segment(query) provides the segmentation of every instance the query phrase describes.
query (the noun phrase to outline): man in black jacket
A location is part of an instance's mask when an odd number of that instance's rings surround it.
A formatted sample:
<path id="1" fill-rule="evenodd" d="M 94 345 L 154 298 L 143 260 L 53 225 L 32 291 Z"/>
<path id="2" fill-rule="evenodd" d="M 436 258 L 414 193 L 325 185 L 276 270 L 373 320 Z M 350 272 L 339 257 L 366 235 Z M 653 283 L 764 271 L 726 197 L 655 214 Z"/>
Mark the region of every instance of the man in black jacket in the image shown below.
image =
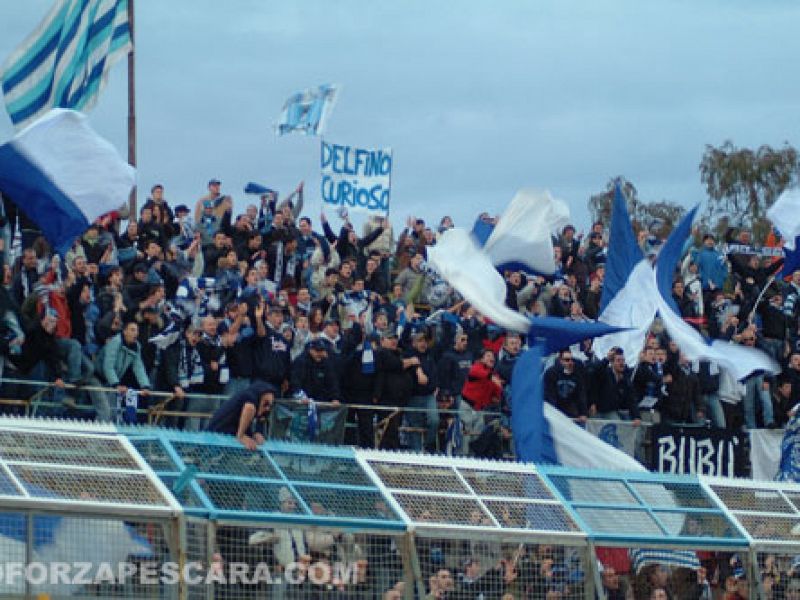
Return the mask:
<path id="1" fill-rule="evenodd" d="M 374 403 L 386 406 L 402 408 L 407 405 L 415 379 L 413 371 L 421 364 L 417 357 L 403 358 L 402 354 L 398 349 L 398 337 L 394 329 L 389 329 L 382 335 L 380 348 L 375 357 L 375 366 L 376 372 L 373 395 Z M 400 448 L 399 439 L 399 428 L 403 415 L 402 410 L 391 410 L 379 414 L 381 419 L 388 419 L 380 445 L 381 449 L 396 449 Z"/>
<path id="2" fill-rule="evenodd" d="M 544 376 L 544 400 L 556 407 L 569 417 L 577 419 L 583 423 L 587 420 L 588 411 L 586 401 L 586 391 L 582 371 L 576 368 L 572 353 L 568 348 L 558 352 L 558 362 L 546 370 Z"/>
<path id="3" fill-rule="evenodd" d="M 443 392 L 460 398 L 460 393 L 463 388 L 470 368 L 474 360 L 474 356 L 468 348 L 468 339 L 467 335 L 459 331 L 455 337 L 454 343 L 451 349 L 446 350 L 439 361 L 438 379 L 440 388 Z"/>
<path id="4" fill-rule="evenodd" d="M 615 352 L 612 357 L 610 363 L 598 372 L 596 382 L 598 390 L 595 406 L 595 414 L 596 418 L 619 420 L 626 416 L 633 420 L 637 427 L 640 423 L 640 416 L 630 373 L 626 365 L 624 354 L 620 352 Z"/>
<path id="5" fill-rule="evenodd" d="M 663 394 L 662 388 L 664 383 L 663 374 L 660 370 L 655 358 L 655 349 L 648 347 L 641 353 L 639 362 L 635 369 L 633 377 L 633 383 L 637 407 L 641 408 L 646 406 L 649 409 L 655 409 L 656 403 L 662 398 Z"/>
<path id="6" fill-rule="evenodd" d="M 345 402 L 349 404 L 372 405 L 374 400 L 373 395 L 375 384 L 375 358 L 380 342 L 380 335 L 375 333 L 367 337 L 363 336 L 363 329 L 356 323 L 351 330 L 350 343 L 345 345 L 341 356 L 342 372 L 342 392 Z M 366 408 L 352 409 L 349 419 L 357 421 L 357 434 L 355 439 L 348 443 L 355 443 L 359 446 L 365 448 L 374 448 L 374 419 L 376 411 Z"/>
<path id="7" fill-rule="evenodd" d="M 416 333 L 412 339 L 412 347 L 406 355 L 407 358 L 417 357 L 419 363 L 414 372 L 414 382 L 408 406 L 414 410 L 407 413 L 406 420 L 408 426 L 417 429 L 425 427 L 424 446 L 426 450 L 431 451 L 435 450 L 439 421 L 439 416 L 436 396 L 438 389 L 436 364 L 428 347 L 429 343 L 427 333 Z M 409 449 L 417 451 L 423 450 L 423 439 L 417 431 L 411 431 L 409 438 Z"/>
<path id="8" fill-rule="evenodd" d="M 249 450 L 256 450 L 264 441 L 264 437 L 261 431 L 265 427 L 264 423 L 273 403 L 277 389 L 270 385 L 262 382 L 256 382 L 249 387 L 237 393 L 220 406 L 212 416 L 207 428 L 210 431 L 234 435 Z"/>
<path id="9" fill-rule="evenodd" d="M 295 360 L 291 367 L 291 392 L 296 396 L 300 395 L 317 401 L 339 403 L 341 396 L 338 375 L 334 370 L 332 363 L 328 356 L 328 342 L 318 338 L 311 341 L 304 352 Z"/>

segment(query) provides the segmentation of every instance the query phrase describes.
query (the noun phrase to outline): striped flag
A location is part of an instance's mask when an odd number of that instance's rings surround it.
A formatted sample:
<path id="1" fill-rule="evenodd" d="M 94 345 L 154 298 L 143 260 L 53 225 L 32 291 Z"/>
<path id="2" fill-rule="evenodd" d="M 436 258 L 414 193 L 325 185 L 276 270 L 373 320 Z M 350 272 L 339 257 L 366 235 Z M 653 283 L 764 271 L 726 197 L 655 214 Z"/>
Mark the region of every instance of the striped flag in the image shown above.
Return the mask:
<path id="1" fill-rule="evenodd" d="M 688 550 L 650 549 L 645 548 L 641 549 L 634 549 L 630 551 L 630 555 L 632 563 L 632 571 L 637 574 L 644 567 L 649 564 L 658 564 L 673 567 L 682 567 L 696 570 L 700 568 L 700 561 L 695 551 Z"/>
<path id="2" fill-rule="evenodd" d="M 86 111 L 94 105 L 107 80 L 108 72 L 115 62 L 127 54 L 132 47 L 127 11 L 129 0 L 59 0 L 37 28 L 8 58 L 0 73 L 5 104 L 11 120 L 18 129 L 25 127 L 52 108 L 58 107 Z"/>

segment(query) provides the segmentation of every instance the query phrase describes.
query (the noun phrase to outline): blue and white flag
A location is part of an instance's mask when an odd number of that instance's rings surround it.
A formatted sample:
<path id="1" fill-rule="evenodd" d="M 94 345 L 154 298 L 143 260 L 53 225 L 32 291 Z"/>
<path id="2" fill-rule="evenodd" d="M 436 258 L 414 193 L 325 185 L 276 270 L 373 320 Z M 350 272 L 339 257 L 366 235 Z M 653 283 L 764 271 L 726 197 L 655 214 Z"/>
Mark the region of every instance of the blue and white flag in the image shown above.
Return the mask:
<path id="1" fill-rule="evenodd" d="M 338 92 L 338 85 L 324 84 L 316 88 L 311 88 L 294 94 L 285 102 L 279 121 L 275 127 L 277 136 L 295 132 L 307 135 L 321 135 L 324 131 L 327 120 L 334 106 Z"/>
<path id="2" fill-rule="evenodd" d="M 632 565 L 632 571 L 638 574 L 641 569 L 649 564 L 657 564 L 674 567 L 681 567 L 696 570 L 700 568 L 700 562 L 696 552 L 689 550 L 682 551 L 678 550 L 654 549 L 641 548 L 629 551 Z"/>
<path id="3" fill-rule="evenodd" d="M 773 358 L 761 350 L 719 340 L 708 341 L 701 334 L 682 319 L 671 296 L 671 289 L 676 267 L 681 258 L 683 246 L 691 230 L 691 225 L 697 210 L 696 206 L 682 220 L 672 232 L 659 253 L 655 271 L 656 293 L 655 298 L 660 317 L 668 333 L 684 355 L 691 361 L 705 359 L 715 362 L 733 374 L 736 380 L 741 380 L 757 370 L 778 374 L 782 370 Z M 652 279 L 641 293 L 642 297 L 653 297 Z"/>
<path id="4" fill-rule="evenodd" d="M 630 275 L 636 266 L 643 258 L 643 254 L 638 244 L 631 224 L 626 201 L 623 195 L 619 184 L 616 184 L 612 204 L 608 251 L 600 308 L 602 312 L 619 292 L 623 289 Z"/>
<path id="5" fill-rule="evenodd" d="M 72 110 L 55 109 L 17 134 L 11 141 L 0 146 L 0 189 L 33 221 L 40 227 L 45 237 L 59 254 L 65 254 L 75 239 L 85 231 L 93 221 L 110 210 L 126 203 L 135 181 L 135 170 L 121 158 L 114 147 L 92 130 L 85 115 Z"/>
<path id="6" fill-rule="evenodd" d="M 6 108 L 13 123 L 19 129 L 28 125 L 52 108 L 59 107 L 85 111 L 93 107 L 107 81 L 110 68 L 132 49 L 128 16 L 128 0 L 58 0 L 39 26 L 8 58 L 0 74 Z"/>
<path id="7" fill-rule="evenodd" d="M 800 189 L 796 188 L 792 188 L 783 192 L 767 211 L 767 216 L 772 222 L 774 227 L 778 229 L 785 240 L 784 248 L 792 251 L 796 250 L 796 237 L 800 235 Z"/>
<path id="8" fill-rule="evenodd" d="M 500 269 L 529 270 L 539 274 L 548 275 L 555 273 L 555 265 L 551 235 L 560 230 L 569 222 L 569 209 L 563 201 L 555 198 L 547 191 L 524 189 L 517 193 L 501 216 L 483 245 L 484 252 L 489 256 L 493 264 Z"/>
<path id="9" fill-rule="evenodd" d="M 543 400 L 542 379 L 542 349 L 539 344 L 535 344 L 516 361 L 513 372 L 511 424 L 517 459 L 524 462 L 544 463 L 583 468 L 594 468 L 618 471 L 646 471 L 644 466 L 631 457 L 588 432 L 554 407 Z"/>

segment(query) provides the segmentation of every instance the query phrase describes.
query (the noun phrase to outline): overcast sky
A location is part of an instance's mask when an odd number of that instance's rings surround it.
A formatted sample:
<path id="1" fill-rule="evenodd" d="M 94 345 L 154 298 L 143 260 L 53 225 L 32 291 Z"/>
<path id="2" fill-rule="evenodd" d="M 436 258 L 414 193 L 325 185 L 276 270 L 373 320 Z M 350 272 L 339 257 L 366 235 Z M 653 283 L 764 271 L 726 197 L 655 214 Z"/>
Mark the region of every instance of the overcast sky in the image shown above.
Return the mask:
<path id="1" fill-rule="evenodd" d="M 252 180 L 286 192 L 305 179 L 309 212 L 319 213 L 319 139 L 300 136 L 275 137 L 271 128 L 290 93 L 328 81 L 342 85 L 325 137 L 334 142 L 394 148 L 392 216 L 395 223 L 412 213 L 431 222 L 448 213 L 466 227 L 480 210 L 500 212 L 519 187 L 545 188 L 568 202 L 578 229 L 588 226 L 587 200 L 617 174 L 635 183 L 643 200 L 669 200 L 689 205 L 706 199 L 697 168 L 706 143 L 719 144 L 728 139 L 741 146 L 798 144 L 800 80 L 796 73 L 800 48 L 800 3 L 792 1 L 519 1 L 454 2 L 412 1 L 136 0 L 138 151 L 140 199 L 153 182 L 163 182 L 170 204 L 191 203 L 206 191 L 207 179 L 218 176 L 241 210 L 248 201 L 241 189 Z M 126 70 L 124 61 L 117 66 L 90 119 L 97 130 L 126 154 Z M 0 4 L 0 59 L 4 60 L 46 13 L 53 0 L 3 0 Z M 6 112 L 0 110 L 0 140 L 14 133 Z"/>

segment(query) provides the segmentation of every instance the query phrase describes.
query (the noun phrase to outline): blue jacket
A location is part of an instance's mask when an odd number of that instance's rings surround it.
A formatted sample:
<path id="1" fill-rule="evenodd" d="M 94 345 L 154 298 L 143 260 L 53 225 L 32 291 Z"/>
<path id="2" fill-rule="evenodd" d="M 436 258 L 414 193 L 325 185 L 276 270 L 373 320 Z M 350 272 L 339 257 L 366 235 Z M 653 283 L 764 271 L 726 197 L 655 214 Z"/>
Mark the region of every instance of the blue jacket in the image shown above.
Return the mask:
<path id="1" fill-rule="evenodd" d="M 706 290 L 710 288 L 709 281 L 713 282 L 715 288 L 722 288 L 728 276 L 728 270 L 725 261 L 724 255 L 714 249 L 703 246 L 700 250 L 695 253 L 694 260 L 697 263 L 703 289 Z"/>

